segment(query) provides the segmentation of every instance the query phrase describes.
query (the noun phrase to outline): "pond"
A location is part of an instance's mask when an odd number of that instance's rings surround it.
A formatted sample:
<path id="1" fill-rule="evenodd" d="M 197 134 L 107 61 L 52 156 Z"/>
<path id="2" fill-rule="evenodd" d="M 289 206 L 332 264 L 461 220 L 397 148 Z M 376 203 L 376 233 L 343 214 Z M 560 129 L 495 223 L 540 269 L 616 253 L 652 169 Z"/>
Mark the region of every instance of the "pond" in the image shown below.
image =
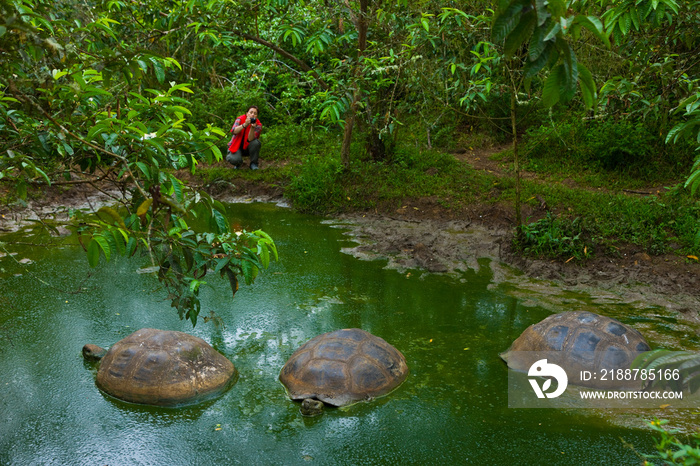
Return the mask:
<path id="1" fill-rule="evenodd" d="M 213 309 L 226 325 L 199 322 L 194 330 L 189 322 L 180 321 L 153 277 L 134 273 L 144 262 L 121 259 L 90 270 L 84 253 L 75 245 L 53 248 L 10 245 L 17 255 L 0 258 L 0 464 L 182 465 L 255 464 L 640 464 L 640 459 L 627 443 L 643 454 L 653 451 L 653 438 L 640 419 L 638 429 L 620 427 L 586 410 L 508 409 L 507 367 L 498 356 L 528 326 L 551 314 L 551 310 L 524 302 L 499 287 L 489 290 L 492 279 L 487 262 L 456 277 L 386 269 L 384 261 L 361 261 L 340 251 L 353 244 L 342 228 L 335 228 L 318 219 L 269 204 L 230 204 L 231 223 L 250 229 L 262 228 L 276 240 L 281 258 L 251 286 L 242 286 L 234 300 L 225 282 L 212 275 L 203 293 L 203 314 Z M 102 394 L 94 385 L 95 369 L 82 361 L 81 348 L 87 342 L 106 347 L 142 327 L 184 331 L 205 339 L 234 363 L 241 374 L 237 384 L 219 398 L 203 405 L 173 409 L 144 407 L 120 402 Z M 327 409 L 323 417 L 301 417 L 298 403 L 290 402 L 277 378 L 282 365 L 298 346 L 320 333 L 357 326 L 383 338 L 405 354 L 411 373 L 404 384 L 388 396 L 342 409 Z M 31 259 L 31 264 L 17 264 L 19 258 Z"/>

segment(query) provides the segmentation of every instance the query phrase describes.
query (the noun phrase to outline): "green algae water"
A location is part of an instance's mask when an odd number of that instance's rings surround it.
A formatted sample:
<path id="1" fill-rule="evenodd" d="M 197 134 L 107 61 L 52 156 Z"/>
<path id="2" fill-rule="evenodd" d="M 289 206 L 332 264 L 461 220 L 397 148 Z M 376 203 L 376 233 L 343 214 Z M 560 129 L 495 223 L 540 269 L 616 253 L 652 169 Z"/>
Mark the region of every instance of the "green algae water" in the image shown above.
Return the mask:
<path id="1" fill-rule="evenodd" d="M 90 270 L 85 255 L 77 245 L 55 248 L 8 246 L 9 254 L 0 260 L 0 465 L 54 464 L 87 465 L 244 465 L 545 464 L 640 464 L 640 458 L 626 444 L 645 454 L 653 450 L 653 438 L 647 430 L 616 427 L 587 412 L 508 408 L 507 368 L 498 356 L 527 326 L 549 315 L 552 311 L 524 304 L 504 293 L 489 290 L 491 276 L 487 266 L 455 277 L 385 270 L 383 261 L 364 262 L 342 253 L 341 248 L 353 245 L 341 230 L 322 223 L 320 219 L 267 204 L 233 204 L 229 212 L 232 224 L 249 229 L 261 228 L 275 239 L 281 257 L 250 286 L 242 286 L 234 300 L 225 282 L 209 274 L 210 287 L 203 289 L 203 316 L 213 309 L 226 325 L 222 327 L 201 321 L 194 330 L 189 322 L 180 321 L 153 277 L 134 273 L 145 261 L 121 259 Z M 184 331 L 205 339 L 235 364 L 241 375 L 236 385 L 219 398 L 198 406 L 174 409 L 144 407 L 115 400 L 101 393 L 94 384 L 95 369 L 82 361 L 81 348 L 87 342 L 106 347 L 142 327 Z M 387 340 L 405 355 L 411 372 L 405 383 L 387 397 L 341 409 L 327 409 L 323 417 L 303 418 L 298 403 L 290 402 L 277 378 L 282 365 L 299 345 L 321 333 L 348 327 L 359 327 Z"/>

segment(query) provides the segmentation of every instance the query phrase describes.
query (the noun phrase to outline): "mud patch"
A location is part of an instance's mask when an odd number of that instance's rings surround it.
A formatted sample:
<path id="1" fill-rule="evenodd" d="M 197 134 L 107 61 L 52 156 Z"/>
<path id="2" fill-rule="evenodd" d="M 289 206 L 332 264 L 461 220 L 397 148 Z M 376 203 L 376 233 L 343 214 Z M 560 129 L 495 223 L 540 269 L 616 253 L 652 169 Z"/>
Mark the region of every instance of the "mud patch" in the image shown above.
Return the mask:
<path id="1" fill-rule="evenodd" d="M 621 304 L 631 306 L 643 313 L 668 313 L 688 325 L 688 331 L 700 334 L 700 304 L 698 267 L 674 256 L 654 258 L 625 253 L 621 258 L 599 258 L 582 265 L 524 258 L 511 251 L 512 229 L 497 225 L 467 221 L 430 219 L 412 220 L 389 219 L 381 216 L 347 215 L 332 224 L 348 228 L 348 233 L 359 245 L 342 250 L 361 259 L 370 260 L 381 258 L 388 260 L 387 267 L 399 270 L 420 269 L 435 273 L 458 273 L 468 268 L 478 271 L 487 258 L 493 277 L 492 287 L 500 287 L 515 297 L 559 312 L 573 308 L 578 310 L 593 306 L 601 312 L 600 306 L 612 309 Z M 563 309 L 562 296 L 567 296 L 567 309 Z M 569 296 L 581 296 L 574 299 Z"/>

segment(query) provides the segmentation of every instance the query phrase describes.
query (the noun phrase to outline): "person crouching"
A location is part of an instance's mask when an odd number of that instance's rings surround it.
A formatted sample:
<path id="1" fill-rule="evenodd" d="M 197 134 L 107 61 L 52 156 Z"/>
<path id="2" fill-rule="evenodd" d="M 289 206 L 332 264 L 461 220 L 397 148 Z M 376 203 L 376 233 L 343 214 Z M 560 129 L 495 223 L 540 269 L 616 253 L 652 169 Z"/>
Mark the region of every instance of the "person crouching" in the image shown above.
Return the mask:
<path id="1" fill-rule="evenodd" d="M 250 159 L 250 170 L 258 170 L 259 156 L 261 145 L 259 138 L 263 124 L 257 119 L 258 113 L 258 106 L 251 106 L 245 114 L 238 117 L 235 121 L 230 131 L 233 135 L 228 147 L 228 153 L 225 159 L 233 165 L 234 169 L 239 169 L 243 162 L 243 157 L 247 155 Z"/>

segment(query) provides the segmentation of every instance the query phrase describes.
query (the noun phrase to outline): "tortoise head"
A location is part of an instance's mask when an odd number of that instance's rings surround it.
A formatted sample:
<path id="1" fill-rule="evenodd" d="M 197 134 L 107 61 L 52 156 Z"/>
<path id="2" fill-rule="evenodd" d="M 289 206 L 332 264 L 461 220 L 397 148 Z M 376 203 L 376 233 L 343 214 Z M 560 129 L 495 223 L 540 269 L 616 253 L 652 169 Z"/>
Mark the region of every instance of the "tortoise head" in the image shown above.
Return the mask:
<path id="1" fill-rule="evenodd" d="M 95 362 L 100 360 L 107 352 L 107 350 L 98 346 L 94 344 L 85 344 L 82 350 L 82 354 L 85 360 L 89 362 Z"/>
<path id="2" fill-rule="evenodd" d="M 323 414 L 324 407 L 324 403 L 322 401 L 312 398 L 307 398 L 302 401 L 300 411 L 302 415 L 308 417 L 312 417 L 317 416 Z"/>

